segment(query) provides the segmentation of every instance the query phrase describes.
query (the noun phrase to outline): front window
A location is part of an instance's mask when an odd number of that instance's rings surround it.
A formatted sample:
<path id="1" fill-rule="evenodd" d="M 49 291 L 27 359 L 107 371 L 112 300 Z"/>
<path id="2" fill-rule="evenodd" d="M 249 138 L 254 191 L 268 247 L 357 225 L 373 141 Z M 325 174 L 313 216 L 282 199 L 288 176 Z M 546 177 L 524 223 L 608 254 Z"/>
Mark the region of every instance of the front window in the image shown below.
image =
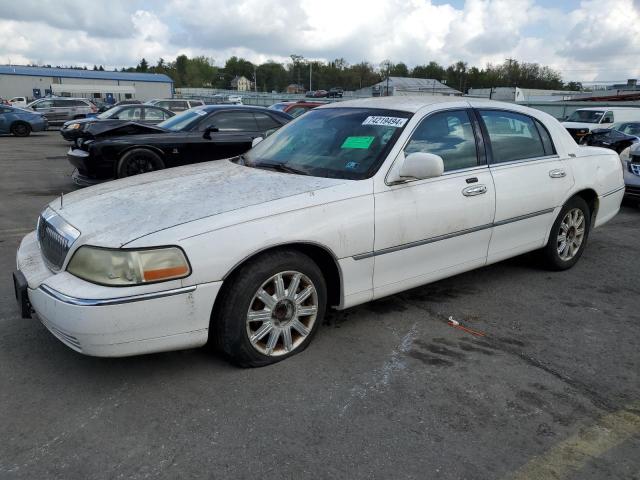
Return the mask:
<path id="1" fill-rule="evenodd" d="M 158 127 L 173 131 L 182 131 L 190 128 L 200 121 L 203 117 L 207 115 L 207 112 L 200 108 L 190 110 L 186 111 L 159 123 Z"/>
<path id="2" fill-rule="evenodd" d="M 599 123 L 603 115 L 602 111 L 577 110 L 568 117 L 567 122 L 588 123 Z"/>
<path id="3" fill-rule="evenodd" d="M 369 178 L 375 173 L 404 128 L 412 114 L 407 112 L 379 109 L 351 108 L 329 108 L 311 111 L 278 130 L 244 155 L 244 163 L 251 167 L 293 171 L 315 176 L 334 178 L 359 179 Z"/>
<path id="4" fill-rule="evenodd" d="M 443 159 L 444 171 L 449 171 L 478 166 L 475 136 L 469 115 L 464 109 L 455 111 L 447 111 L 434 114 L 425 119 L 418 127 L 413 134 L 405 149 L 405 155 L 418 152 L 430 153 L 438 155 Z"/>

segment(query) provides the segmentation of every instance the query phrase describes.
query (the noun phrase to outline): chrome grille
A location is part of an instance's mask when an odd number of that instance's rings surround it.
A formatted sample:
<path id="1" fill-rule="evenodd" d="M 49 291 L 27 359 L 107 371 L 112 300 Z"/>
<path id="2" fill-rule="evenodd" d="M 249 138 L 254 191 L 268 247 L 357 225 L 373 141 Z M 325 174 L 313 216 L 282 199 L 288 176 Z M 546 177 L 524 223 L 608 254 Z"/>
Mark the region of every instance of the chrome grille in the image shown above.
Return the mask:
<path id="1" fill-rule="evenodd" d="M 55 212 L 48 207 L 41 215 L 38 220 L 37 231 L 37 235 L 41 251 L 44 259 L 51 269 L 57 271 L 61 269 L 70 248 L 81 233 L 66 222 Z"/>

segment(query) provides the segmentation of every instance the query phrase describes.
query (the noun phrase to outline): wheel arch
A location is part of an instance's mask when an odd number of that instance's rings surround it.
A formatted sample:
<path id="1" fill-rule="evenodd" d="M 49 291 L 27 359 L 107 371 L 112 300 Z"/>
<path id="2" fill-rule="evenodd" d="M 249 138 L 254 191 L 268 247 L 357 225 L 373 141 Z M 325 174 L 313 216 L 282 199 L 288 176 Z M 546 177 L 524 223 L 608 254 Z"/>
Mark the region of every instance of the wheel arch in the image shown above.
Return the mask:
<path id="1" fill-rule="evenodd" d="M 598 195 L 596 191 L 590 188 L 585 188 L 574 193 L 570 198 L 577 197 L 581 197 L 587 204 L 589 208 L 591 218 L 590 218 L 592 228 L 595 223 L 595 219 L 597 215 L 599 206 L 599 202 Z"/>
<path id="2" fill-rule="evenodd" d="M 257 257 L 268 252 L 279 250 L 294 250 L 304 254 L 311 258 L 318 266 L 322 272 L 325 278 L 327 289 L 327 298 L 329 306 L 337 306 L 342 303 L 343 281 L 343 275 L 336 256 L 329 248 L 314 242 L 301 241 L 268 246 L 254 252 L 235 264 L 222 278 L 223 282 L 241 267 L 250 262 Z M 216 305 L 221 295 L 218 295 L 214 304 L 214 312 L 216 309 Z"/>

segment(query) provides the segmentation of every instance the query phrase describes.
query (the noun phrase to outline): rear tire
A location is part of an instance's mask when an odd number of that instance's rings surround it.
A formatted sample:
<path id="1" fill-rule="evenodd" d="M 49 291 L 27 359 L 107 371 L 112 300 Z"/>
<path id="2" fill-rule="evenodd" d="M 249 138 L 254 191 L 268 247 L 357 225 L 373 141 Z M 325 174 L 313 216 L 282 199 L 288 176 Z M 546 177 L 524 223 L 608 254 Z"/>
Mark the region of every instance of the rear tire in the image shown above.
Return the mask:
<path id="1" fill-rule="evenodd" d="M 235 364 L 245 367 L 260 367 L 281 361 L 304 350 L 311 341 L 323 319 L 327 302 L 326 283 L 321 270 L 311 258 L 297 251 L 279 250 L 265 253 L 241 267 L 226 280 L 211 318 L 210 333 L 210 342 L 220 350 Z"/>
<path id="2" fill-rule="evenodd" d="M 549 269 L 559 271 L 568 269 L 574 266 L 580 258 L 586 246 L 591 224 L 591 211 L 583 198 L 576 196 L 568 200 L 562 208 L 552 227 L 547 245 L 541 251 L 545 264 Z"/>
<path id="3" fill-rule="evenodd" d="M 165 168 L 164 163 L 158 154 L 150 150 L 137 148 L 126 152 L 121 158 L 118 163 L 116 174 L 117 178 L 123 178 L 135 175 L 163 169 Z"/>
<path id="4" fill-rule="evenodd" d="M 13 135 L 17 137 L 28 137 L 31 132 L 31 127 L 29 124 L 21 122 L 17 122 L 11 125 L 10 131 Z"/>

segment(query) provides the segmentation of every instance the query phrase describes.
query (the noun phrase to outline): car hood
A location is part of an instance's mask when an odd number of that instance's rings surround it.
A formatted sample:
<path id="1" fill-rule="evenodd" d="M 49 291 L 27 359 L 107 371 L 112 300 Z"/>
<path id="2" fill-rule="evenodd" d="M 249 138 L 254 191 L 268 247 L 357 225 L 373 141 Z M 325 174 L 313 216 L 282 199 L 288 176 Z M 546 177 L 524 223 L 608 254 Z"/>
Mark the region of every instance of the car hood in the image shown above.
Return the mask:
<path id="1" fill-rule="evenodd" d="M 128 140 L 132 137 L 135 139 L 146 138 L 150 135 L 155 135 L 159 133 L 170 133 L 170 131 L 161 128 L 154 125 L 135 122 L 133 121 L 105 119 L 100 121 L 94 122 L 85 129 L 86 134 L 95 136 L 124 137 Z"/>
<path id="2" fill-rule="evenodd" d="M 562 122 L 563 127 L 567 128 L 580 129 L 586 129 L 590 130 L 593 128 L 603 128 L 596 126 L 599 124 L 592 123 L 570 122 Z"/>
<path id="3" fill-rule="evenodd" d="M 189 222 L 278 200 L 287 197 L 343 184 L 350 181 L 275 172 L 238 165 L 230 161 L 223 160 L 149 173 L 106 183 L 74 192 L 52 201 L 49 206 L 82 233 L 80 243 L 102 246 L 119 247 L 141 237 Z"/>

